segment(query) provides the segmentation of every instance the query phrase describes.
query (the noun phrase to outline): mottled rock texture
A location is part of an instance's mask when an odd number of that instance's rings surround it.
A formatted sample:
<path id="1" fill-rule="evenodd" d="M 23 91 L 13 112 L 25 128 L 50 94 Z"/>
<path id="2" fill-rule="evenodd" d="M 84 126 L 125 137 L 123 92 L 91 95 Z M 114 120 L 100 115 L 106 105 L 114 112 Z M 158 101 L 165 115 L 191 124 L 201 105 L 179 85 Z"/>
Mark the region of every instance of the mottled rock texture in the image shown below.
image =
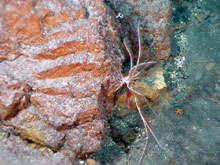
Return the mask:
<path id="1" fill-rule="evenodd" d="M 35 115 L 32 112 L 36 110 L 33 106 L 29 106 L 28 108 L 22 111 L 15 117 L 8 122 L 8 124 L 13 125 L 20 134 L 20 135 L 23 139 L 27 139 L 32 141 L 36 143 L 42 145 L 40 146 L 45 146 L 50 148 L 55 151 L 56 151 L 60 148 L 63 143 L 65 139 L 65 134 L 59 131 L 58 131 Z"/>
<path id="2" fill-rule="evenodd" d="M 118 37 L 119 27 L 114 20 L 110 13 L 108 14 L 102 0 L 77 1 L 43 0 L 36 1 L 32 0 L 2 0 L 0 4 L 0 82 L 0 114 L 1 118 L 14 128 L 22 138 L 33 142 L 42 146 L 46 146 L 54 151 L 61 151 L 71 158 L 75 156 L 81 158 L 85 157 L 87 153 L 92 153 L 98 150 L 101 137 L 104 131 L 104 126 L 113 109 L 114 101 L 114 84 L 116 75 L 115 70 L 120 70 L 123 59 L 121 52 L 121 43 Z"/>
<path id="3" fill-rule="evenodd" d="M 4 74 L 0 74 L 0 120 L 5 120 L 15 116 L 18 112 L 28 107 L 30 95 L 27 93 L 30 91 L 30 87 L 28 86 L 23 82 L 21 82 L 8 76 L 7 74 L 3 73 Z"/>
<path id="4" fill-rule="evenodd" d="M 136 5 L 135 1 L 123 1 L 124 5 L 130 8 L 130 13 L 124 13 L 126 21 L 121 31 L 120 21 L 115 18 L 117 14 L 100 0 L 2 0 L 0 3 L 0 116 L 4 125 L 13 129 L 16 135 L 29 142 L 48 148 L 52 151 L 57 152 L 47 160 L 57 157 L 51 164 L 71 164 L 63 157 L 65 156 L 72 160 L 79 158 L 85 158 L 87 154 L 96 152 L 99 149 L 100 141 L 104 131 L 106 121 L 110 116 L 113 109 L 116 77 L 122 66 L 124 60 L 122 40 L 127 35 L 128 39 L 137 38 L 136 34 L 137 24 L 139 17 L 141 25 L 141 31 L 144 35 L 143 40 L 143 47 L 148 46 L 147 53 L 149 54 L 144 54 L 144 59 L 166 59 L 169 52 L 169 43 L 163 39 L 169 14 L 169 3 L 157 0 L 153 1 L 146 1 L 142 0 Z M 15 139 L 5 139 L 0 143 L 1 151 L 0 159 L 7 164 L 11 161 L 6 158 L 5 154 L 13 157 L 14 164 L 22 164 L 22 156 L 29 155 L 23 162 L 32 162 L 32 156 L 36 164 L 41 164 L 47 161 L 36 153 L 28 155 L 29 149 L 21 149 L 27 144 Z M 163 53 L 155 55 L 151 57 L 152 52 L 156 52 L 160 46 L 164 48 Z M 137 47 L 137 40 L 133 40 L 130 45 L 134 51 Z M 130 14 L 134 14 L 137 18 L 127 16 Z M 152 35 L 150 40 L 146 41 L 150 34 Z M 126 23 L 129 28 L 125 28 Z M 38 152 L 35 148 L 33 152 Z"/>
<path id="5" fill-rule="evenodd" d="M 5 138 L 1 139 L 0 144 L 1 149 L 0 156 L 0 164 L 3 165 L 31 165 L 29 164 L 36 165 L 56 165 L 54 164 L 61 165 L 71 165 L 72 163 L 63 153 L 59 152 L 52 154 L 48 156 L 45 156 L 37 150 L 32 148 L 32 147 L 27 145 L 22 139 L 11 137 L 7 138 Z"/>
<path id="6" fill-rule="evenodd" d="M 129 43 L 130 41 L 130 46 L 135 53 L 134 54 L 137 58 L 138 52 L 137 27 L 139 21 L 140 24 L 140 30 L 142 38 L 142 53 L 143 51 L 142 59 L 143 61 L 148 60 L 146 61 L 159 60 L 157 59 L 165 60 L 168 58 L 170 51 L 169 42 L 170 44 L 169 33 L 171 32 L 169 29 L 169 19 L 171 15 L 171 11 L 170 0 L 113 0 L 115 1 L 106 0 L 116 13 L 118 15 L 120 12 L 123 16 L 123 18 L 119 19 L 122 24 L 122 30 L 125 39 L 126 37 Z"/>

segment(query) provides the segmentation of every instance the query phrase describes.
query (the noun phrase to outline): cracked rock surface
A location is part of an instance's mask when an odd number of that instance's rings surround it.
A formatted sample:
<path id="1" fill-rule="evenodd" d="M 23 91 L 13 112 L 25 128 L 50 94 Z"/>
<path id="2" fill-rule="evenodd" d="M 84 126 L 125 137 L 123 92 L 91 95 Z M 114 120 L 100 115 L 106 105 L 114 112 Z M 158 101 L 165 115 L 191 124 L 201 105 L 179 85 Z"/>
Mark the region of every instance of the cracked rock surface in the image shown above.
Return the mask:
<path id="1" fill-rule="evenodd" d="M 50 162 L 54 157 L 63 164 L 69 164 L 77 158 L 85 158 L 87 154 L 96 152 L 99 149 L 100 141 L 104 131 L 106 121 L 109 117 L 113 109 L 116 70 L 120 70 L 124 57 L 120 51 L 121 44 L 118 36 L 119 30 L 114 18 L 108 13 L 102 0 L 77 1 L 41 0 L 37 1 L 33 0 L 4 0 L 0 2 L 0 117 L 2 121 L 1 128 L 6 132 L 14 132 L 6 136 L 2 136 L 0 159 L 7 164 L 14 161 L 12 164 L 22 164 L 26 161 L 35 161 L 34 164 L 57 164 L 54 160 Z M 45 147 L 53 153 L 47 159 L 40 155 L 39 147 Z M 39 146 L 32 148 L 31 154 L 27 154 L 32 147 L 24 147 L 27 141 L 34 146 Z M 21 138 L 17 141 L 15 137 Z M 23 157 L 27 157 L 23 161 Z"/>

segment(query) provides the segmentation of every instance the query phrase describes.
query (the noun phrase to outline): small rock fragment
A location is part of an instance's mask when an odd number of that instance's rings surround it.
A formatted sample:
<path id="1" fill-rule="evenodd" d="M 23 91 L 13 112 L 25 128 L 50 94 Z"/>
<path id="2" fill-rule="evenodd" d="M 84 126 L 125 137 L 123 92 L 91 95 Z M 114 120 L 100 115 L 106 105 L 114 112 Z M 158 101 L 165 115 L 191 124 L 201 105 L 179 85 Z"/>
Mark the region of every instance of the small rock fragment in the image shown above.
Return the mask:
<path id="1" fill-rule="evenodd" d="M 30 89 L 25 83 L 22 83 L 17 80 L 10 77 L 9 76 L 9 75 L 3 73 L 2 75 L 0 72 L 0 120 L 6 120 L 16 115 L 18 111 L 20 111 L 28 107 L 30 95 L 28 93 Z"/>
<path id="2" fill-rule="evenodd" d="M 65 141 L 65 134 L 56 130 L 52 127 L 47 124 L 35 115 L 34 114 L 30 112 L 30 108 L 33 112 L 34 108 L 32 106 L 27 109 L 21 112 L 9 122 L 12 126 L 13 125 L 20 134 L 20 135 L 23 139 L 27 139 L 32 141 L 34 143 L 42 145 L 40 146 L 45 146 L 50 148 L 55 151 L 57 151 Z"/>

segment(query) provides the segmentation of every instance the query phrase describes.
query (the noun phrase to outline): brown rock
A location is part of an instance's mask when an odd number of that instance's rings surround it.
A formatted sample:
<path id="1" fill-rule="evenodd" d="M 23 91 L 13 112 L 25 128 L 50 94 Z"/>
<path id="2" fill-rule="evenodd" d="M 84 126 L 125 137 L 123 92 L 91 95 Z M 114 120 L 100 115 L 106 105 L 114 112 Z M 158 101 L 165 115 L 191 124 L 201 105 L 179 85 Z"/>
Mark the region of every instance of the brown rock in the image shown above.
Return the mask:
<path id="1" fill-rule="evenodd" d="M 22 83 L 17 80 L 13 79 L 6 74 L 0 74 L 0 119 L 2 119 L 6 120 L 16 115 L 18 111 L 20 111 L 28 107 L 30 95 L 27 93 L 29 91 L 29 87 L 23 83 Z"/>
<path id="2" fill-rule="evenodd" d="M 63 153 L 58 152 L 51 155 L 45 156 L 43 155 L 41 151 L 37 150 L 26 144 L 23 140 L 18 138 L 14 136 L 10 136 L 9 138 L 5 138 L 0 140 L 0 145 L 1 149 L 0 156 L 0 163 L 7 165 L 9 164 L 16 165 L 31 165 L 29 164 L 36 165 L 62 165 L 71 165 L 74 163 L 68 159 Z"/>
<path id="3" fill-rule="evenodd" d="M 100 165 L 102 164 L 98 162 L 93 159 L 87 159 L 86 161 L 86 165 Z"/>
<path id="4" fill-rule="evenodd" d="M 35 111 L 35 107 L 31 106 L 29 108 L 24 111 L 21 112 L 15 117 L 10 121 L 10 125 L 14 126 L 19 133 L 20 133 L 21 138 L 30 140 L 33 142 L 42 146 L 45 146 L 50 148 L 55 151 L 57 151 L 64 142 L 65 138 L 65 134 L 54 129 L 54 128 L 47 124 L 31 112 Z"/>
<path id="5" fill-rule="evenodd" d="M 38 144 L 57 150 L 63 142 L 63 136 L 67 137 L 62 148 L 58 150 L 74 160 L 74 153 L 79 157 L 85 157 L 86 154 L 93 153 L 98 150 L 105 123 L 113 110 L 116 74 L 116 70 L 120 70 L 124 58 L 121 53 L 121 44 L 118 34 L 119 30 L 117 22 L 111 16 L 107 16 L 107 11 L 102 0 L 77 1 L 43 0 L 36 1 L 32 0 L 10 0 L 0 2 L 0 25 L 0 36 L 4 36 L 0 40 L 0 46 L 2 53 L 0 53 L 0 73 L 4 74 L 6 73 L 15 79 L 23 81 L 31 87 L 30 100 L 30 107 L 25 109 L 11 120 L 11 125 L 15 126 L 23 139 L 28 139 Z M 32 117 L 29 120 L 30 108 Z M 21 93 L 18 97 L 22 101 Z M 14 105 L 10 110 L 14 110 Z"/>
<path id="6" fill-rule="evenodd" d="M 117 72 L 121 70 L 122 64 L 124 57 L 121 52 L 122 48 L 121 40 L 119 37 L 120 27 L 118 23 L 115 19 L 115 15 L 107 10 L 102 0 L 72 1 L 50 0 L 2 0 L 0 4 L 0 74 L 3 75 L 0 88 L 0 110 L 1 118 L 8 119 L 14 116 L 9 123 L 15 127 L 23 139 L 28 139 L 43 146 L 47 146 L 58 152 L 53 155 L 53 164 L 65 164 L 61 159 L 55 163 L 56 155 L 66 156 L 71 159 L 75 159 L 75 155 L 79 158 L 85 158 L 87 154 L 96 152 L 99 149 L 101 137 L 103 133 L 106 120 L 109 118 L 113 108 L 115 87 Z M 169 4 L 165 1 L 147 1 L 141 0 L 138 6 L 134 6 L 133 0 L 126 0 L 126 4 L 131 1 L 131 7 L 134 12 L 141 20 L 141 33 L 149 32 L 156 38 L 154 44 L 151 45 L 155 50 L 161 46 L 166 47 L 161 54 L 157 54 L 149 60 L 158 59 L 156 58 L 166 59 L 170 48 L 167 47 L 169 38 L 162 40 L 166 29 L 165 25 L 168 21 L 169 12 L 168 14 Z M 10 150 L 12 156 L 16 156 L 13 151 L 26 155 L 25 151 L 19 147 L 23 147 L 23 142 L 6 141 L 15 147 L 14 150 Z M 136 36 L 137 23 L 133 17 L 130 18 L 126 16 L 127 22 L 133 22 L 135 26 L 131 27 Z M 145 58 L 152 54 L 143 49 Z M 19 164 L 20 159 L 15 157 L 15 163 Z M 148 15 L 151 11 L 155 11 L 152 16 Z M 27 109 L 29 98 L 30 94 L 30 105 Z M 31 93 L 27 85 L 24 84 L 28 84 L 31 88 Z M 35 164 L 40 164 L 37 158 Z M 131 38 L 138 38 L 131 34 Z M 0 158 L 6 159 L 4 154 Z M 147 36 L 142 37 L 146 41 Z M 143 48 L 147 44 L 143 42 Z M 140 12 L 135 10 L 141 8 Z M 138 44 L 133 41 L 134 45 Z M 16 116 L 18 111 L 21 112 Z M 66 141 L 63 140 L 65 135 Z M 2 142 L 0 145 L 5 146 Z M 151 26 L 148 22 L 152 22 Z"/>
<path id="7" fill-rule="evenodd" d="M 74 98 L 57 95 L 50 95 L 38 93 L 33 93 L 31 99 L 31 104 L 37 107 L 37 113 L 35 113 L 43 119 L 47 120 L 48 123 L 60 129 L 65 128 L 72 125 L 79 125 L 91 121 L 95 119 L 101 119 L 101 115 L 99 110 L 98 103 L 95 98 L 90 97 L 84 98 Z"/>
<path id="8" fill-rule="evenodd" d="M 19 43 L 15 41 L 15 42 L 10 40 L 9 36 L 8 36 L 5 34 L 4 33 L 0 33 L 0 62 L 4 60 L 14 60 L 20 56 L 23 55 L 18 51 Z"/>
<path id="9" fill-rule="evenodd" d="M 64 150 L 74 152 L 78 158 L 86 158 L 83 156 L 89 153 L 95 153 L 99 148 L 101 143 L 100 142 L 101 136 L 103 132 L 104 126 L 103 122 L 98 120 L 97 121 L 89 122 L 88 122 L 85 124 L 81 125 L 76 128 L 70 130 L 66 130 L 65 132 L 66 136 L 66 140 L 69 142 L 64 144 Z"/>
<path id="10" fill-rule="evenodd" d="M 147 61 L 160 60 L 158 59 L 166 60 L 170 52 L 169 42 L 170 44 L 169 34 L 170 30 L 168 29 L 169 25 L 169 19 L 171 15 L 171 8 L 170 1 L 168 0 L 124 0 L 122 1 L 115 1 L 112 5 L 115 11 L 124 15 L 123 22 L 124 23 L 123 27 L 125 32 L 125 36 L 130 40 L 130 47 L 132 47 L 134 52 L 134 56 L 138 57 L 138 52 L 137 27 L 139 21 L 140 23 L 140 30 L 142 38 L 142 60 Z M 125 12 L 125 8 L 130 10 Z"/>

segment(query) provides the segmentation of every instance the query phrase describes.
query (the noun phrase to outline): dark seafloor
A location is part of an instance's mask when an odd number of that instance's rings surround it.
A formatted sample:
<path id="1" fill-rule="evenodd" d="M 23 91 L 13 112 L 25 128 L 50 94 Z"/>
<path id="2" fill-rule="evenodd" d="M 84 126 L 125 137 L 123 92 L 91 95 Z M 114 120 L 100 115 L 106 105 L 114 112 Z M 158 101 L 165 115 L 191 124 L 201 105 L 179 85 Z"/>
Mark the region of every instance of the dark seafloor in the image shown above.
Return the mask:
<path id="1" fill-rule="evenodd" d="M 155 141 L 151 135 L 149 143 L 148 150 L 142 165 L 166 165 L 170 164 L 181 165 L 220 165 L 220 0 L 172 0 L 173 10 L 171 21 L 171 25 L 180 24 L 185 24 L 189 25 L 180 30 L 173 33 L 171 40 L 171 53 L 168 62 L 163 66 L 165 71 L 164 75 L 166 79 L 167 89 L 174 97 L 168 103 L 161 106 L 159 111 L 153 113 L 147 110 L 148 117 L 153 130 L 164 148 L 159 148 Z M 109 134 L 104 138 L 102 146 L 98 153 L 91 155 L 92 158 L 104 164 L 119 165 L 136 165 L 142 153 L 145 141 L 144 129 L 138 129 L 139 127 L 143 128 L 141 120 L 137 112 L 131 112 L 119 117 L 116 106 L 109 124 Z M 181 109 L 183 113 L 181 116 L 176 114 L 176 109 Z M 127 139 L 127 143 L 123 142 L 125 138 Z M 111 136 L 116 132 L 117 136 Z M 141 134 L 141 138 L 135 138 Z"/>

